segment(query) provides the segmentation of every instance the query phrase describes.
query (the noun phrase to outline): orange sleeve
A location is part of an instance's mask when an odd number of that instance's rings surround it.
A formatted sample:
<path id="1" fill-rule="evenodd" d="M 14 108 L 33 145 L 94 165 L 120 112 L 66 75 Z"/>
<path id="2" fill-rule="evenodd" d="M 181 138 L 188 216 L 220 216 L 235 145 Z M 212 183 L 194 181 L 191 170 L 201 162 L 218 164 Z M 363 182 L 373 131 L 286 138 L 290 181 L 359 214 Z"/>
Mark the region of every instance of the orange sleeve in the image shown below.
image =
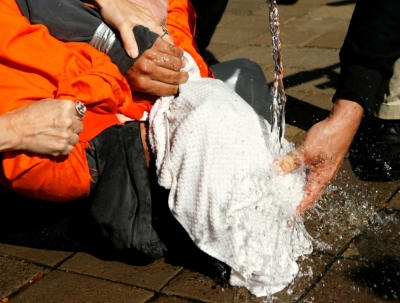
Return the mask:
<path id="1" fill-rule="evenodd" d="M 88 194 L 91 180 L 85 152 L 88 142 L 106 128 L 119 123 L 115 113 L 120 112 L 133 119 L 140 119 L 145 111 L 152 107 L 146 102 L 138 103 L 132 102 L 131 91 L 124 77 L 106 55 L 83 43 L 63 43 L 52 37 L 43 25 L 31 25 L 26 18 L 22 16 L 14 0 L 1 0 L 0 5 L 0 26 L 2 33 L 0 43 L 0 89 L 2 93 L 2 99 L 0 103 L 0 114 L 13 110 L 27 104 L 46 98 L 80 100 L 87 105 L 88 111 L 83 121 L 84 129 L 79 142 L 70 155 L 63 157 L 55 157 L 43 156 L 25 152 L 7 152 L 3 154 L 1 162 L 3 172 L 0 176 L 0 183 L 15 191 L 35 198 L 54 201 L 66 201 L 76 199 Z"/>
<path id="2" fill-rule="evenodd" d="M 209 67 L 202 57 L 198 52 L 198 49 L 194 39 L 196 16 L 194 8 L 189 0 L 169 0 L 169 4 L 167 22 L 167 27 L 176 45 L 180 47 L 187 52 L 193 57 L 199 68 L 202 77 L 214 77 Z"/>

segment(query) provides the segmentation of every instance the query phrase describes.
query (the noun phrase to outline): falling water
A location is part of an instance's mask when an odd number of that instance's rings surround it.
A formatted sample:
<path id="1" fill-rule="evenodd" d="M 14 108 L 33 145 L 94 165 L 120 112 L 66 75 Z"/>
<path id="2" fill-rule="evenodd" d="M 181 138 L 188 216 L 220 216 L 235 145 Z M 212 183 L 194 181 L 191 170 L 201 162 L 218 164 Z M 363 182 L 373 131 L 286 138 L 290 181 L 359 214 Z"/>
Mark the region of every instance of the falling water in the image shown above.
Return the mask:
<path id="1" fill-rule="evenodd" d="M 269 0 L 269 9 L 270 29 L 272 37 L 272 56 L 275 64 L 274 77 L 274 81 L 271 93 L 272 99 L 272 107 L 271 140 L 271 148 L 275 155 L 281 156 L 282 150 L 282 138 L 284 137 L 285 121 L 285 115 L 284 108 L 286 101 L 286 96 L 284 91 L 283 78 L 283 68 L 281 52 L 280 27 L 279 15 L 276 0 Z"/>

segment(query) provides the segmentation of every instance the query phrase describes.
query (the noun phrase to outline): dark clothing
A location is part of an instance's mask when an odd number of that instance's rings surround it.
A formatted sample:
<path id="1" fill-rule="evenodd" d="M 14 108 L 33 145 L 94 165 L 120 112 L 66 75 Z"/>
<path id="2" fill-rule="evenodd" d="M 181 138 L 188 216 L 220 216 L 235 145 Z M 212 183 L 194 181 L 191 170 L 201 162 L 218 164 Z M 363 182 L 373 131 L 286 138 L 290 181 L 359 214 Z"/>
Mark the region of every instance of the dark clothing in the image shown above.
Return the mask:
<path id="1" fill-rule="evenodd" d="M 199 50 L 199 53 L 204 56 L 205 51 L 209 44 L 218 24 L 220 21 L 227 5 L 228 0 L 211 0 L 213 1 L 205 0 L 190 0 L 194 7 L 197 15 L 196 21 L 196 25 L 195 40 Z"/>
<path id="2" fill-rule="evenodd" d="M 340 53 L 341 70 L 337 90 L 332 100 L 339 98 L 355 101 L 363 106 L 365 110 L 369 110 L 375 106 L 373 103 L 374 98 L 382 81 L 391 77 L 394 63 L 400 56 L 400 1 L 396 0 L 382 0 L 378 2 L 371 0 L 359 0 L 356 5 L 349 27 L 347 35 Z"/>

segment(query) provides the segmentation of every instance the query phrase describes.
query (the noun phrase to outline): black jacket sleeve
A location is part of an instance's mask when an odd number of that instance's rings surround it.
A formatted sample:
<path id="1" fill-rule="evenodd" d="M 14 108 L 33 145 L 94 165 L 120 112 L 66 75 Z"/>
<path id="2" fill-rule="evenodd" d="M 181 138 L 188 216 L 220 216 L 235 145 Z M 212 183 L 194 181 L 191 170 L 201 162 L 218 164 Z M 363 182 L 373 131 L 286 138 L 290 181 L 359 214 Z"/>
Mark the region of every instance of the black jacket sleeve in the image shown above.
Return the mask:
<path id="1" fill-rule="evenodd" d="M 49 30 L 50 34 L 61 41 L 70 42 L 85 42 L 89 43 L 98 27 L 103 22 L 98 11 L 87 6 L 79 0 L 16 0 L 23 15 L 29 19 L 32 24 L 44 24 Z M 124 74 L 134 62 L 135 60 L 128 56 L 123 47 L 119 38 L 109 50 L 108 54 L 112 61 L 119 67 L 120 71 Z M 139 52 L 139 56 L 146 50 L 153 45 L 158 36 L 157 34 L 150 32 L 147 28 L 141 27 L 135 27 L 134 32 L 138 44 Z M 115 33 L 118 38 L 118 33 Z"/>
<path id="2" fill-rule="evenodd" d="M 351 100 L 357 102 L 367 110 L 373 106 L 372 102 L 383 79 L 391 78 L 394 63 L 400 56 L 400 0 L 358 0 L 350 23 L 347 35 L 340 53 L 341 70 L 337 90 L 332 100 L 339 98 Z"/>

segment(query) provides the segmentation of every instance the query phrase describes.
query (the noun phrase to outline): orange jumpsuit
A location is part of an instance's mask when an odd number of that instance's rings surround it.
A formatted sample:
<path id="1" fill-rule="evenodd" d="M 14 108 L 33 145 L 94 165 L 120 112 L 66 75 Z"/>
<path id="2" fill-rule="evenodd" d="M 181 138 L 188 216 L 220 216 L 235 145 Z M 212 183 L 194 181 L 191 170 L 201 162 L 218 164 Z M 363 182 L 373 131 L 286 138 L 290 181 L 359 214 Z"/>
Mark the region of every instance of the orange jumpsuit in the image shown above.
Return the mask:
<path id="1" fill-rule="evenodd" d="M 0 42 L 0 90 L 2 94 L 0 105 L 0 114 L 8 112 L 27 104 L 46 98 L 81 100 L 87 107 L 88 111 L 83 121 L 84 130 L 80 136 L 80 141 L 74 148 L 70 155 L 57 157 L 42 155 L 21 151 L 4 152 L 2 159 L 2 173 L 0 177 L 1 184 L 21 194 L 40 199 L 52 201 L 69 201 L 88 195 L 91 179 L 85 152 L 88 142 L 105 129 L 120 123 L 115 114 L 120 113 L 133 119 L 140 119 L 145 111 L 150 111 L 151 104 L 145 100 L 154 100 L 153 96 L 132 93 L 124 77 L 106 55 L 83 43 L 61 42 L 52 37 L 43 25 L 31 25 L 26 18 L 22 16 L 14 0 L 2 0 L 0 4 L 0 26 L 2 30 Z M 204 77 L 211 76 L 211 71 L 198 53 L 193 37 L 195 20 L 194 10 L 188 0 L 170 0 L 167 26 L 176 44 L 192 55 L 195 59 Z"/>

